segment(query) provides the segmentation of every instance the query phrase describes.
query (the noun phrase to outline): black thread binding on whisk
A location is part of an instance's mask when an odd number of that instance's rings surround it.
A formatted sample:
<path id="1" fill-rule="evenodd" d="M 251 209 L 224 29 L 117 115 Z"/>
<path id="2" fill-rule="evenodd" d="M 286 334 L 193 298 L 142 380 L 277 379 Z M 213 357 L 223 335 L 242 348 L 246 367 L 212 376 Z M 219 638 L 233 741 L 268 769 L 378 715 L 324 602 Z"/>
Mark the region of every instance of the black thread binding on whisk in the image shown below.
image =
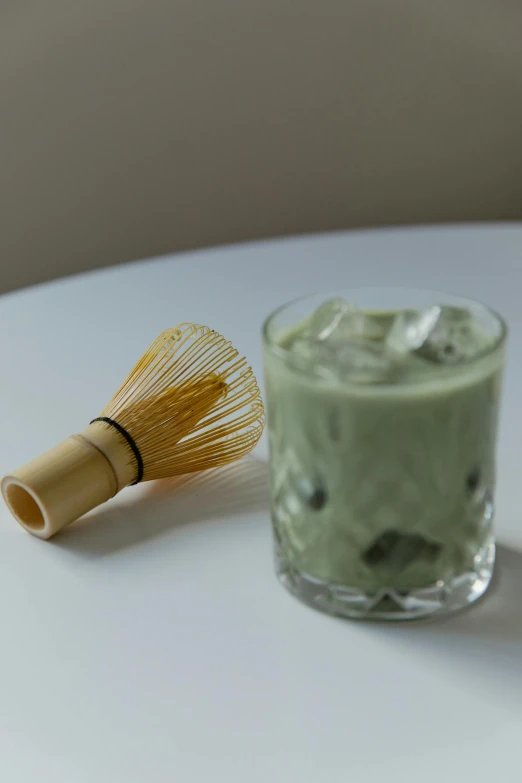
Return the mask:
<path id="1" fill-rule="evenodd" d="M 144 472 L 144 466 L 142 456 L 136 443 L 130 434 L 116 421 L 108 417 L 98 417 L 91 421 L 91 424 L 98 421 L 106 423 L 115 428 L 125 439 L 133 452 L 136 459 L 138 471 L 136 480 L 130 485 L 135 485 L 141 482 Z"/>

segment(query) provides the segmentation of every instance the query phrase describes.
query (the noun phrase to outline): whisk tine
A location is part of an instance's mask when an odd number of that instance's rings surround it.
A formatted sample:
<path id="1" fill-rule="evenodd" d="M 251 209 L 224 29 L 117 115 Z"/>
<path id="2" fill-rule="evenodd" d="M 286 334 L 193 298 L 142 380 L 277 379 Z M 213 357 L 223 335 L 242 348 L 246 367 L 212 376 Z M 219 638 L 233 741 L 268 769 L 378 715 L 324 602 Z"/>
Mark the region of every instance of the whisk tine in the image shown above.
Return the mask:
<path id="1" fill-rule="evenodd" d="M 221 459 L 223 463 L 247 453 L 260 436 L 264 423 L 264 415 L 258 386 L 251 369 L 230 342 L 207 327 L 182 323 L 176 329 L 164 331 L 148 349 L 103 411 L 102 415 L 116 420 L 131 434 L 142 454 L 144 466 L 144 480 L 158 478 L 167 471 L 184 472 L 183 464 L 190 470 L 204 470 Z M 249 429 L 248 437 L 240 436 L 243 429 Z"/>

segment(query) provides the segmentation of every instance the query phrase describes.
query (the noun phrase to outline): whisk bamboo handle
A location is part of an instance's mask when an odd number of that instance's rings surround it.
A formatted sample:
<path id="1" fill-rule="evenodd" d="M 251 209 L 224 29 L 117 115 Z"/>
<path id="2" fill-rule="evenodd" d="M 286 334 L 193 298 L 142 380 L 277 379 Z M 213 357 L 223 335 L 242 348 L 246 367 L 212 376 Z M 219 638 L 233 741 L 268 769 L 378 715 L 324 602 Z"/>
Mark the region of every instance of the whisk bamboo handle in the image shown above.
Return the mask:
<path id="1" fill-rule="evenodd" d="M 101 422 L 93 422 L 79 434 L 71 436 L 55 447 L 2 479 L 1 489 L 5 500 L 15 518 L 30 533 L 43 539 L 48 539 L 70 523 L 115 495 L 122 489 L 135 481 L 137 473 L 136 459 L 124 438 L 113 428 Z"/>

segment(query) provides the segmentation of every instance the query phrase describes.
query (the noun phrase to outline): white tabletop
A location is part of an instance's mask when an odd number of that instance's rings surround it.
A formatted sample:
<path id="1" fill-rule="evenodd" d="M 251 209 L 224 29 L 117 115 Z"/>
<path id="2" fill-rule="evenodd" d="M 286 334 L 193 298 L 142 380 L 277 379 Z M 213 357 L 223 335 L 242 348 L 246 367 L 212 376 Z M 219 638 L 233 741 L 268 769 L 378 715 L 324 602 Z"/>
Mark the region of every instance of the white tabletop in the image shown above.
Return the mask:
<path id="1" fill-rule="evenodd" d="M 220 473 L 193 480 L 175 492 L 169 482 L 131 488 L 48 544 L 23 532 L 0 503 L 0 780 L 4 783 L 217 783 L 355 783 L 520 780 L 522 773 L 522 494 L 521 485 L 522 401 L 522 226 L 497 225 L 344 233 L 222 248 L 128 265 L 53 283 L 0 298 L 2 373 L 0 384 L 1 475 L 85 426 L 99 411 L 141 352 L 160 330 L 186 320 L 209 324 L 237 344 L 262 378 L 259 326 L 272 308 L 301 294 L 344 286 L 382 284 L 434 287 L 484 300 L 507 316 L 511 333 L 499 452 L 498 514 L 499 568 L 495 586 L 480 605 L 449 621 L 395 626 L 352 623 L 325 616 L 300 604 L 280 587 L 273 575 L 264 438 L 253 457 Z"/>

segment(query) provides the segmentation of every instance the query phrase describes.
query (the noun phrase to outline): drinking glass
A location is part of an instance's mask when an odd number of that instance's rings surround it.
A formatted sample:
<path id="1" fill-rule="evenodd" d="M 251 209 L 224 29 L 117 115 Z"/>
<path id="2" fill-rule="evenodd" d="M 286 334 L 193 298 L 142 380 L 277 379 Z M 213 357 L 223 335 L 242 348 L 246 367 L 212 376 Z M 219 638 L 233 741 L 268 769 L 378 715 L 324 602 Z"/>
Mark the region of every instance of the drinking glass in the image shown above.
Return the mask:
<path id="1" fill-rule="evenodd" d="M 493 509 L 497 423 L 507 327 L 501 317 L 481 303 L 436 292 L 389 288 L 362 288 L 311 296 L 282 306 L 265 321 L 263 334 L 270 461 L 272 515 L 277 575 L 282 584 L 298 598 L 323 611 L 352 618 L 402 620 L 458 610 L 480 597 L 490 584 L 494 562 Z M 323 302 L 340 296 L 365 312 L 391 319 L 394 313 L 420 311 L 439 305 L 469 312 L 489 339 L 488 348 L 462 363 L 432 367 L 429 373 L 398 382 L 376 383 L 321 373 L 313 359 L 293 353 L 288 342 Z"/>

